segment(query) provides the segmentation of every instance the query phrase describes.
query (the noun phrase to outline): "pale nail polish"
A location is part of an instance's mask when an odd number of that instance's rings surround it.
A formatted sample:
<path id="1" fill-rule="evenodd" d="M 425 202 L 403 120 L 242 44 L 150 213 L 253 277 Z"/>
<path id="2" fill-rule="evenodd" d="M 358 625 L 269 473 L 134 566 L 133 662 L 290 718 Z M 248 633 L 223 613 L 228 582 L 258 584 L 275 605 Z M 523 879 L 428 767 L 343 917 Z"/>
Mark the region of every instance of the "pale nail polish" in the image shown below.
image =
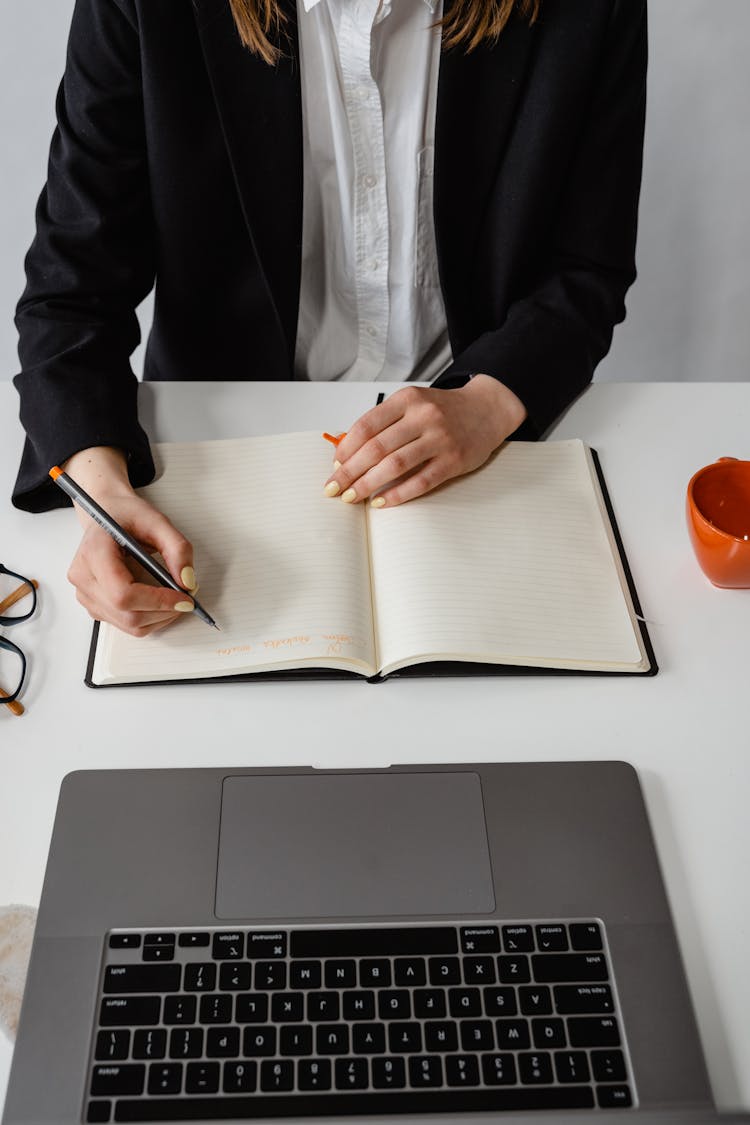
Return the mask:
<path id="1" fill-rule="evenodd" d="M 186 566 L 181 571 L 180 577 L 182 585 L 188 589 L 193 590 L 197 587 L 197 583 L 194 569 L 190 566 Z"/>
<path id="2" fill-rule="evenodd" d="M 340 491 L 340 485 L 335 481 L 330 481 L 324 488 L 324 492 L 326 496 L 331 497 L 337 496 Z"/>
<path id="3" fill-rule="evenodd" d="M 341 462 L 337 461 L 339 460 L 334 460 L 333 464 L 334 470 L 334 471 L 338 471 L 341 467 Z"/>
<path id="4" fill-rule="evenodd" d="M 194 603 L 187 601 L 182 601 L 175 604 L 174 609 L 179 612 L 184 613 L 188 613 L 194 611 Z"/>
<path id="5" fill-rule="evenodd" d="M 352 503 L 357 499 L 357 495 L 355 489 L 349 488 L 342 494 L 341 498 L 343 502 L 348 503 Z"/>
<path id="6" fill-rule="evenodd" d="M 379 496 L 372 500 L 371 505 L 374 508 L 381 508 L 385 506 L 386 502 L 385 497 Z"/>

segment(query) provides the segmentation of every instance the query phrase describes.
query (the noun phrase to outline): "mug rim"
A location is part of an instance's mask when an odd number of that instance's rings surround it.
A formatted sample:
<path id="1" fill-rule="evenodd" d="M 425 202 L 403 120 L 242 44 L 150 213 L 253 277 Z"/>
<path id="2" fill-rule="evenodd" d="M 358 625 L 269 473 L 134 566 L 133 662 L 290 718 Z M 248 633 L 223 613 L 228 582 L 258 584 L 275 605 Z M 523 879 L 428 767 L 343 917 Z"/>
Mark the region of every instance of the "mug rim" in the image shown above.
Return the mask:
<path id="1" fill-rule="evenodd" d="M 691 511 L 701 522 L 708 529 L 734 542 L 750 548 L 750 540 L 726 530 L 707 518 L 698 504 L 694 495 L 694 486 L 703 475 L 729 462 L 747 465 L 750 469 L 750 461 L 728 456 L 724 456 L 716 459 L 715 461 L 704 466 L 695 472 L 688 482 L 687 493 Z"/>

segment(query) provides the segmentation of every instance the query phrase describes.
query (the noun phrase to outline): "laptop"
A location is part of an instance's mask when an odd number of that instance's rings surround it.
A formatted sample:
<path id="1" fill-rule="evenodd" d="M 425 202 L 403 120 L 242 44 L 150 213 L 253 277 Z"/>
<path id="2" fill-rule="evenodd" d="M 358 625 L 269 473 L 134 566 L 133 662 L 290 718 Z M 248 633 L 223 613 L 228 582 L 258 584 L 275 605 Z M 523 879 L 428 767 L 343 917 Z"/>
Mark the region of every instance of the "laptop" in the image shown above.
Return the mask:
<path id="1" fill-rule="evenodd" d="M 713 1121 L 710 1089 L 677 943 L 637 774 L 622 762 L 401 766 L 383 770 L 233 769 L 78 772 L 66 777 L 61 789 L 3 1120 L 8 1125 L 36 1122 L 170 1122 L 367 1117 L 479 1122 L 490 1113 L 510 1123 L 632 1120 L 672 1125 Z"/>

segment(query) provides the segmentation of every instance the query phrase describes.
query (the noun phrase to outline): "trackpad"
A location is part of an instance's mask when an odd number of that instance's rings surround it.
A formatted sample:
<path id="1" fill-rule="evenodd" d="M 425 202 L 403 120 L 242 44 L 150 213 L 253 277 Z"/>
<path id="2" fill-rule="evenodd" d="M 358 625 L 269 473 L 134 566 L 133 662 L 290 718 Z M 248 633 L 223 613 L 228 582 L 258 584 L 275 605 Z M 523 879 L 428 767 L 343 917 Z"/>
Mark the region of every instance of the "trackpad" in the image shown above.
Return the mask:
<path id="1" fill-rule="evenodd" d="M 236 776 L 224 778 L 216 895 L 216 916 L 228 919 L 264 919 L 490 913 L 495 906 L 480 780 L 475 772 L 429 773 Z"/>

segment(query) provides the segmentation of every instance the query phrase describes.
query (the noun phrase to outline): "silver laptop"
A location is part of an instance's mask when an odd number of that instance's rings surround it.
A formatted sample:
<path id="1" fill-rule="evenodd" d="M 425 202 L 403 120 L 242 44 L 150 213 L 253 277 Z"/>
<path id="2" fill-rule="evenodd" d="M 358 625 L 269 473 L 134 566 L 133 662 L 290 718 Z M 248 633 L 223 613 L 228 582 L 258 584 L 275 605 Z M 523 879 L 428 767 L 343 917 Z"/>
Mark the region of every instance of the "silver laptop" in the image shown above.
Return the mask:
<path id="1" fill-rule="evenodd" d="M 3 1121 L 8 1125 L 36 1122 L 162 1122 L 379 1117 L 477 1120 L 498 1113 L 508 1122 L 657 1121 L 662 1125 L 712 1121 L 710 1091 L 683 969 L 637 776 L 624 762 L 396 766 L 388 770 L 236 769 L 80 772 L 66 777 L 61 790 Z"/>

